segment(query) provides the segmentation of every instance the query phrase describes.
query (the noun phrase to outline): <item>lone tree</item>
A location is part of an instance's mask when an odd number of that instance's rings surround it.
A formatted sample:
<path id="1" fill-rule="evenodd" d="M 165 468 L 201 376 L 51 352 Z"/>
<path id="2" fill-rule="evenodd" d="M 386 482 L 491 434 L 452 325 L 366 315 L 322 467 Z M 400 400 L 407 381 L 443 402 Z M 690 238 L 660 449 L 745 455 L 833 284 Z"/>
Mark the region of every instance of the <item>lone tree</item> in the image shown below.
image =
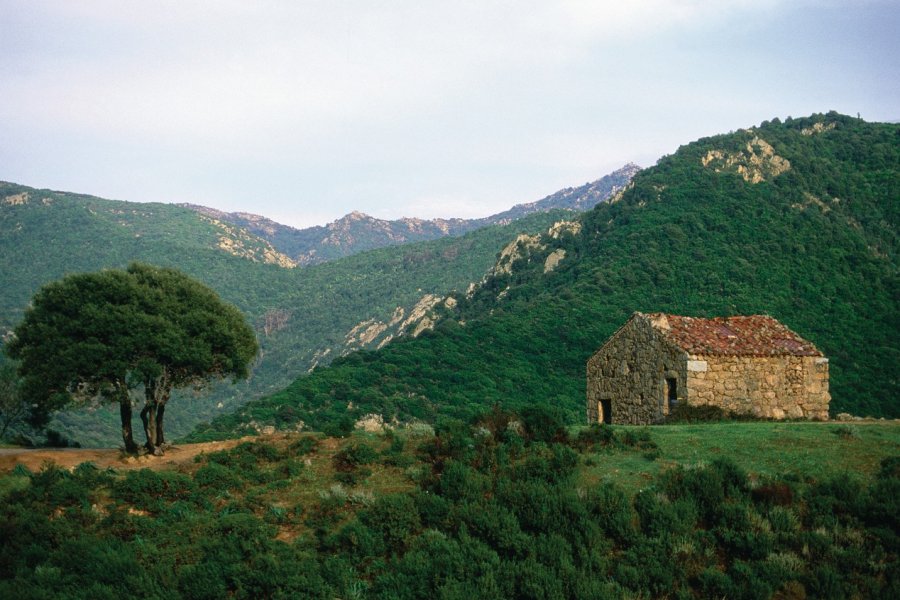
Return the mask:
<path id="1" fill-rule="evenodd" d="M 45 423 L 49 413 L 73 402 L 99 397 L 119 402 L 123 440 L 128 452 L 137 452 L 132 431 L 131 389 L 143 386 L 146 403 L 141 413 L 149 451 L 158 455 L 164 442 L 163 421 L 165 406 L 174 388 L 201 385 L 217 377 L 246 378 L 249 364 L 259 348 L 253 331 L 236 308 L 222 301 L 213 290 L 176 270 L 133 262 L 126 271 L 112 270 L 74 275 L 44 286 L 35 296 L 6 351 L 12 357 L 18 359 L 24 397 L 35 406 L 32 421 Z"/>
<path id="2" fill-rule="evenodd" d="M 9 427 L 27 419 L 29 415 L 29 406 L 22 397 L 20 390 L 20 382 L 15 367 L 12 363 L 0 362 L 0 440 L 3 439 Z"/>

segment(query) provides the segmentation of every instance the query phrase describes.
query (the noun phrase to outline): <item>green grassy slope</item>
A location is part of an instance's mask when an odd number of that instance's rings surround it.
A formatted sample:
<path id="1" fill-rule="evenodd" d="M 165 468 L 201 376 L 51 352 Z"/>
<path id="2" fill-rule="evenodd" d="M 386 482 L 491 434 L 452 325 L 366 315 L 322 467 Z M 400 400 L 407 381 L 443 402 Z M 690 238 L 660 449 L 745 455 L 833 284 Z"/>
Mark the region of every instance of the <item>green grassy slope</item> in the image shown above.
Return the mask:
<path id="1" fill-rule="evenodd" d="M 468 424 L 446 422 L 434 432 L 402 430 L 379 435 L 358 433 L 341 440 L 313 434 L 286 434 L 245 441 L 235 447 L 199 455 L 195 463 L 154 470 L 101 470 L 87 462 L 70 471 L 46 464 L 36 473 L 20 467 L 0 476 L 0 596 L 22 598 L 114 598 L 139 590 L 148 598 L 566 598 L 895 598 L 900 587 L 897 499 L 900 491 L 900 427 L 895 423 L 825 424 L 735 423 L 727 426 L 591 427 L 569 436 L 545 410 L 516 416 L 493 411 Z"/>
<path id="2" fill-rule="evenodd" d="M 583 419 L 585 361 L 634 310 L 705 316 L 768 313 L 812 341 L 831 358 L 832 411 L 900 417 L 900 391 L 895 366 L 900 363 L 900 328 L 897 225 L 900 208 L 900 125 L 868 123 L 831 113 L 698 140 L 639 174 L 618 202 L 601 205 L 583 216 L 581 232 L 542 238 L 543 249 L 530 251 L 513 264 L 513 272 L 492 277 L 471 299 L 460 297 L 458 306 L 430 335 L 390 345 L 380 352 L 352 355 L 297 381 L 285 390 L 244 407 L 240 413 L 220 418 L 202 436 L 229 435 L 251 420 L 292 428 L 299 420 L 318 428 L 373 412 L 390 418 L 431 420 L 440 414 L 465 416 L 495 403 L 514 408 L 539 402 L 561 407 L 575 423 Z M 545 258 L 560 248 L 568 253 L 556 270 L 545 274 Z"/>

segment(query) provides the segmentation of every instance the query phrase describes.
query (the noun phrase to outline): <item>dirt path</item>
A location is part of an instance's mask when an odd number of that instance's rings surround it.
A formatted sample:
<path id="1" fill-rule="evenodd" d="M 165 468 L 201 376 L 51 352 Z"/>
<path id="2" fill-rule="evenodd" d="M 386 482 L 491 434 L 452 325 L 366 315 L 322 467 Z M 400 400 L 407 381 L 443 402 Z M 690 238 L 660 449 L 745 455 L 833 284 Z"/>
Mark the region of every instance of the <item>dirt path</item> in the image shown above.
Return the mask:
<path id="1" fill-rule="evenodd" d="M 132 456 L 125 455 L 120 449 L 91 449 L 85 448 L 39 449 L 0 449 L 0 473 L 10 472 L 18 464 L 23 464 L 34 472 L 39 471 L 45 462 L 52 462 L 62 468 L 70 469 L 84 462 L 90 462 L 102 469 L 110 467 L 119 470 L 148 468 L 156 470 L 161 469 L 171 469 L 183 464 L 192 463 L 195 456 L 204 452 L 208 453 L 231 448 L 252 438 L 192 444 L 180 444 L 169 447 L 163 456 L 154 456 L 150 455 Z"/>

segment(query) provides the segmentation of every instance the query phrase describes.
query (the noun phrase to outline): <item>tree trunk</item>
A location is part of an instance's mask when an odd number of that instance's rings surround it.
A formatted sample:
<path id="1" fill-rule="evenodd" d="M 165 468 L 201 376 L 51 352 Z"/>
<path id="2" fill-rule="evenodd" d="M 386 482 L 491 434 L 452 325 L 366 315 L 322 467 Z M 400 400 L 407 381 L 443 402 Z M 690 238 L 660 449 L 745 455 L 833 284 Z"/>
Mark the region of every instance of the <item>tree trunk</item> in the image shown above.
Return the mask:
<path id="1" fill-rule="evenodd" d="M 166 405 L 164 401 L 157 405 L 156 422 L 156 441 L 158 446 L 163 447 L 165 443 L 163 428 L 163 419 Z"/>
<path id="2" fill-rule="evenodd" d="M 138 447 L 133 438 L 132 419 L 132 410 L 131 399 L 127 393 L 120 394 L 120 413 L 122 430 L 122 434 L 126 452 L 130 454 L 136 454 L 138 451 Z"/>
<path id="3" fill-rule="evenodd" d="M 157 456 L 163 454 L 157 443 L 157 407 L 156 403 L 152 401 L 148 401 L 145 405 L 141 412 L 141 418 L 143 423 L 145 435 L 147 440 L 145 446 L 150 453 Z"/>
<path id="4" fill-rule="evenodd" d="M 164 368 L 160 374 L 145 381 L 145 405 L 141 413 L 141 417 L 147 439 L 146 446 L 149 452 L 158 456 L 163 454 L 164 437 L 163 432 L 163 420 L 165 409 L 165 405 L 171 393 L 172 382 L 170 373 Z"/>

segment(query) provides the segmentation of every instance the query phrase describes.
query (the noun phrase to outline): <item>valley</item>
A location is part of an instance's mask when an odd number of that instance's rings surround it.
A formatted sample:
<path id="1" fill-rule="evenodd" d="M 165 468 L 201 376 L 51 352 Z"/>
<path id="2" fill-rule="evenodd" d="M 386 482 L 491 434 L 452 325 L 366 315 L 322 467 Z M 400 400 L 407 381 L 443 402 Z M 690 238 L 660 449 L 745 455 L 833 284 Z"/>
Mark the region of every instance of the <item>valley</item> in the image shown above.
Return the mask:
<path id="1" fill-rule="evenodd" d="M 0 279 L 6 284 L 0 292 L 0 332 L 7 337 L 37 288 L 69 273 L 123 267 L 135 260 L 179 269 L 211 286 L 226 300 L 241 309 L 258 332 L 261 350 L 249 381 L 236 385 L 223 383 L 201 393 L 178 394 L 177 400 L 185 409 L 171 413 L 171 433 L 177 437 L 189 433 L 195 425 L 235 409 L 248 400 L 277 391 L 308 371 L 359 348 L 373 348 L 408 331 L 421 332 L 435 305 L 426 303 L 480 280 L 494 262 L 497 251 L 522 232 L 539 232 L 575 214 L 568 207 L 589 206 L 621 188 L 635 169 L 632 165 L 581 188 L 567 189 L 534 203 L 512 209 L 496 220 L 497 225 L 470 223 L 470 233 L 360 252 L 360 246 L 344 247 L 342 259 L 298 268 L 280 234 L 266 240 L 241 225 L 178 206 L 114 201 L 83 195 L 34 189 L 14 184 L 0 183 Z M 58 414 L 50 428 L 84 445 L 117 444 L 117 409 L 100 403 Z M 354 235 L 366 237 L 364 224 L 357 224 Z"/>

